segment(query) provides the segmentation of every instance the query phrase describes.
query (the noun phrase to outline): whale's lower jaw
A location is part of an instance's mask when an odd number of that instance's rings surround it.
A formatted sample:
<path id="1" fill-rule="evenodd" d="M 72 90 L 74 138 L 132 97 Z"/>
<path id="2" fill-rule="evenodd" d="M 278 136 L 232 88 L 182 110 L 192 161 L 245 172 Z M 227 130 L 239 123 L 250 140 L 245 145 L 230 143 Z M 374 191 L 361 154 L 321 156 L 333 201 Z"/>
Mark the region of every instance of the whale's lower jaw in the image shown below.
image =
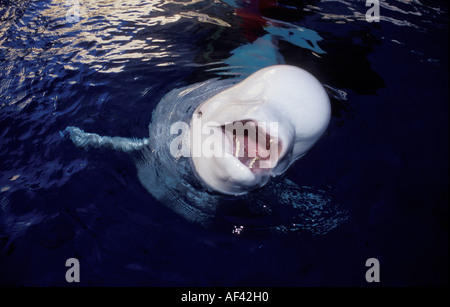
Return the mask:
<path id="1" fill-rule="evenodd" d="M 230 155 L 223 157 L 214 157 L 208 158 L 192 157 L 194 168 L 198 176 L 207 187 L 213 190 L 224 194 L 233 195 L 241 195 L 266 184 L 270 177 L 270 169 L 257 169 L 253 171 L 243 164 L 236 158 Z"/>

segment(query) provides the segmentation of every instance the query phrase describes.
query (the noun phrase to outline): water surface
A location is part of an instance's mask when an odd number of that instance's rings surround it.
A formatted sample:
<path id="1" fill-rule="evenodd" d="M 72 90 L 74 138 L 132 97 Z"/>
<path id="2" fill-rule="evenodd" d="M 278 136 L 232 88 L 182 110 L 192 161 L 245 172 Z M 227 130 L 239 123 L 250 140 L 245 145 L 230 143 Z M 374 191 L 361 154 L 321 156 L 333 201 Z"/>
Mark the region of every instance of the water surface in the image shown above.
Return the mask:
<path id="1" fill-rule="evenodd" d="M 66 2 L 53 0 L 0 1 L 0 281 L 2 285 L 68 285 L 65 280 L 65 259 L 74 257 L 80 260 L 82 285 L 263 285 L 304 286 L 368 285 L 364 279 L 366 258 L 376 257 L 381 263 L 382 284 L 387 286 L 448 285 L 448 51 L 448 4 L 444 1 L 381 1 L 380 23 L 367 23 L 365 1 L 236 1 L 140 1 L 86 0 L 81 2 L 79 22 L 68 22 L 66 16 L 69 7 Z M 232 219 L 219 219 L 206 228 L 190 221 L 153 197 L 139 182 L 134 164 L 128 155 L 111 151 L 78 149 L 61 133 L 68 125 L 104 135 L 146 138 L 153 111 L 164 96 L 173 90 L 216 78 L 226 80 L 243 78 L 259 68 L 282 63 L 302 67 L 316 76 L 324 85 L 331 97 L 333 116 L 328 131 L 315 147 L 291 168 L 285 178 L 300 188 L 305 201 L 301 203 L 290 202 L 281 216 L 296 216 L 296 223 L 278 224 L 277 231 L 256 231 L 241 220 L 248 212 L 232 211 Z M 315 215 L 328 217 L 326 208 L 333 208 L 339 219 L 326 219 L 335 224 L 311 222 Z M 324 198 L 331 207 L 314 207 L 315 201 L 307 202 L 308 190 Z M 281 191 L 267 198 L 268 204 L 280 201 Z M 219 217 L 228 217 L 230 212 L 218 212 Z"/>

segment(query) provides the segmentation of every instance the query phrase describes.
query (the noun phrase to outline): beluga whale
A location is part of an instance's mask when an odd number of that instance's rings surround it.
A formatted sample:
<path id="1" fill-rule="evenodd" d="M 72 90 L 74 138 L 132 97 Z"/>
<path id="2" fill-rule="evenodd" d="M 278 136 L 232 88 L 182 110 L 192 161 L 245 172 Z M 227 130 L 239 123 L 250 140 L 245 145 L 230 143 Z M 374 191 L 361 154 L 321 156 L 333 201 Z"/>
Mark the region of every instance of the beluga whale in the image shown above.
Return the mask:
<path id="1" fill-rule="evenodd" d="M 204 126 L 219 130 L 225 135 L 224 139 L 229 141 L 223 147 L 224 152 L 215 152 L 215 155 L 199 155 L 192 158 L 195 171 L 206 184 L 213 189 L 223 193 L 238 195 L 266 184 L 269 178 L 284 173 L 289 166 L 308 151 L 317 141 L 325 131 L 330 120 L 331 110 L 328 95 L 317 79 L 304 70 L 293 66 L 277 65 L 262 69 L 254 73 L 241 82 L 217 94 L 199 105 L 192 116 L 201 119 Z M 203 143 L 197 141 L 198 145 L 193 149 L 199 149 Z M 239 127 L 247 127 L 247 131 L 239 131 Z M 194 133 L 192 137 L 194 138 L 200 133 Z M 271 134 L 267 131 L 270 126 Z"/>
<path id="2" fill-rule="evenodd" d="M 138 178 L 147 191 L 164 204 L 191 221 L 207 226 L 220 214 L 222 220 L 232 219 L 234 224 L 239 220 L 257 228 L 284 229 L 288 225 L 302 228 L 308 214 L 313 214 L 314 206 L 322 207 L 331 201 L 324 193 L 301 187 L 282 176 L 294 162 L 307 153 L 326 131 L 330 121 L 331 113 L 330 100 L 322 84 L 310 73 L 298 67 L 287 65 L 273 65 L 259 70 L 242 80 L 230 79 L 213 79 L 173 90 L 164 96 L 153 111 L 148 138 L 138 139 L 133 138 L 102 136 L 71 126 L 65 130 L 76 146 L 86 148 L 108 148 L 130 154 L 136 165 Z M 276 222 L 267 222 L 267 217 L 278 214 L 278 206 L 290 207 L 293 211 L 280 226 L 278 217 Z M 335 225 L 343 218 L 337 210 L 327 210 L 329 216 L 316 217 L 316 222 L 322 218 L 326 225 Z M 243 206 L 247 208 L 241 216 L 236 216 L 234 208 Z M 264 226 L 258 224 L 262 216 L 264 220 Z M 284 181 L 275 181 L 278 176 Z M 305 202 L 309 205 L 300 209 Z"/>

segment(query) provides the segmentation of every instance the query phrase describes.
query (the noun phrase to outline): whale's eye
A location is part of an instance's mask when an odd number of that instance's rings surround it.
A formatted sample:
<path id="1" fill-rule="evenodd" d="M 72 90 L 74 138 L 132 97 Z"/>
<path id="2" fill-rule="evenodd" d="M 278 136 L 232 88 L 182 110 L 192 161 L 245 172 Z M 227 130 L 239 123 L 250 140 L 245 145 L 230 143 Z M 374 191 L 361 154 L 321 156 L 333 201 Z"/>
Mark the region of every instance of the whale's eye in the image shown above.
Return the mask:
<path id="1" fill-rule="evenodd" d="M 198 114 L 198 117 L 202 117 L 202 112 L 200 111 L 196 114 Z"/>

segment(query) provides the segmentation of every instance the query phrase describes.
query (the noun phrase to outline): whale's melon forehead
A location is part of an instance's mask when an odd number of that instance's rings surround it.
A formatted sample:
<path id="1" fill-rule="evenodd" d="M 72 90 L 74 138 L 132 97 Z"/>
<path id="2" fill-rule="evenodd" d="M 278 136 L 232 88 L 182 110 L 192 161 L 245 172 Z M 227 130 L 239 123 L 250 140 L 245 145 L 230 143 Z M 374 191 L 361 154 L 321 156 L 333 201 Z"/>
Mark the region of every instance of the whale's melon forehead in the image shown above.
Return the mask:
<path id="1" fill-rule="evenodd" d="M 320 83 L 316 78 L 306 71 L 296 67 L 285 65 L 275 65 L 259 70 L 239 83 L 221 92 L 199 105 L 196 111 L 208 116 L 215 113 L 223 108 L 229 108 L 228 112 L 237 113 L 247 109 L 253 110 L 255 106 L 265 105 L 264 107 L 271 106 L 285 114 L 301 113 L 300 107 L 309 105 L 317 108 L 322 107 L 325 109 L 329 106 L 328 96 Z"/>

